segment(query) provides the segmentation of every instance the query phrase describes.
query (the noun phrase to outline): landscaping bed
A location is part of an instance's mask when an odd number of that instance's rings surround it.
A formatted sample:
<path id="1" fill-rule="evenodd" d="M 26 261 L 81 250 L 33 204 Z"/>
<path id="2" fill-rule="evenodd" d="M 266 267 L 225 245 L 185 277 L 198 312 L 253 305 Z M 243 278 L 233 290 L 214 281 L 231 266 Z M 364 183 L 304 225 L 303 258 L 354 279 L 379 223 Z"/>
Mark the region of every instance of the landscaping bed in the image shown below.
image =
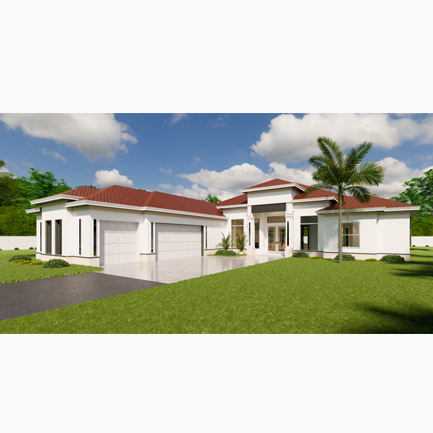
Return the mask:
<path id="1" fill-rule="evenodd" d="M 0 251 L 0 284 L 4 283 L 22 281 L 45 278 L 86 273 L 100 271 L 104 268 L 79 265 L 70 265 L 66 267 L 54 267 L 48 268 L 45 262 L 36 261 L 36 252 L 33 248 L 26 250 L 21 250 L 17 251 L 13 250 L 4 251 Z M 14 256 L 21 256 L 30 258 L 32 260 L 21 260 L 22 263 L 16 263 L 8 261 Z"/>
<path id="2" fill-rule="evenodd" d="M 350 261 L 340 264 L 333 260 L 300 260 L 288 258 L 157 287 L 8 320 L 0 322 L 0 333 L 433 333 L 433 248 L 412 248 L 412 261 L 403 264 L 382 262 Z"/>

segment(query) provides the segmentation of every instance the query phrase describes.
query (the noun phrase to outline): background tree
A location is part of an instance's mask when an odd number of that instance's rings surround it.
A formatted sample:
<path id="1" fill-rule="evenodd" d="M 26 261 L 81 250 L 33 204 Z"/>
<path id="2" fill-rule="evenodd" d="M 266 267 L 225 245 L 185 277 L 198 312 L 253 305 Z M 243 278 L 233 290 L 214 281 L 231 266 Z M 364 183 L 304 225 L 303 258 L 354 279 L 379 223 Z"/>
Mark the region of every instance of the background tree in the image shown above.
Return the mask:
<path id="1" fill-rule="evenodd" d="M 411 218 L 411 235 L 420 235 L 429 236 L 433 231 L 433 168 L 422 175 L 424 176 L 411 179 L 403 184 L 407 188 L 401 193 L 391 199 L 405 203 L 409 203 L 413 205 L 420 206 L 420 210 Z"/>
<path id="2" fill-rule="evenodd" d="M 220 203 L 221 201 L 218 197 L 214 196 L 210 195 L 212 194 L 207 194 L 209 195 L 206 197 L 207 198 L 201 201 L 205 201 L 213 203 Z"/>
<path id="3" fill-rule="evenodd" d="M 361 163 L 364 158 L 373 146 L 372 142 L 364 142 L 351 149 L 348 154 L 344 155 L 341 149 L 336 142 L 329 138 L 325 137 L 318 137 L 317 143 L 322 154 L 313 156 L 309 159 L 309 163 L 315 167 L 316 169 L 312 176 L 316 183 L 308 188 L 304 193 L 305 194 L 321 189 L 335 191 L 338 196 L 339 222 L 338 236 L 339 252 L 339 262 L 342 263 L 342 249 L 343 245 L 342 226 L 342 212 L 344 205 L 344 195 L 353 195 L 360 203 L 369 203 L 371 194 L 365 186 L 378 185 L 384 180 L 384 168 L 376 162 L 367 162 Z"/>

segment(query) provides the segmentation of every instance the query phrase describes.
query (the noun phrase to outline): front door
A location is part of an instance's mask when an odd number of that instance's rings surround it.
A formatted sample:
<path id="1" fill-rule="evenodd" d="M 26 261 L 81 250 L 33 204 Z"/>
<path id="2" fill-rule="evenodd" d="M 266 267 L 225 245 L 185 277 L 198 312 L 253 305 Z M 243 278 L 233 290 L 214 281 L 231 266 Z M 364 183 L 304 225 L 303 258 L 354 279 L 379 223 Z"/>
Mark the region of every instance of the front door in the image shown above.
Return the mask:
<path id="1" fill-rule="evenodd" d="M 268 226 L 268 251 L 285 251 L 286 245 L 286 227 L 273 227 Z"/>

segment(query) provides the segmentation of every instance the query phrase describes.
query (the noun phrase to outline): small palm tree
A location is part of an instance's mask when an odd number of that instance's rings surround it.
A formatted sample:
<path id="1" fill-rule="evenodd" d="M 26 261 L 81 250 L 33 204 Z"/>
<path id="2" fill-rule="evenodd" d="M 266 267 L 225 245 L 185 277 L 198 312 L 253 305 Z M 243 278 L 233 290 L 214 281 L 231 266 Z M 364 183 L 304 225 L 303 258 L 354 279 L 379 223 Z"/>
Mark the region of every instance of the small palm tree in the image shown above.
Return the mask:
<path id="1" fill-rule="evenodd" d="M 233 243 L 231 240 L 231 236 L 230 232 L 226 235 L 228 236 L 224 236 L 224 233 L 222 233 L 222 242 L 216 245 L 219 246 L 223 248 L 223 250 L 227 250 L 232 247 Z"/>
<path id="2" fill-rule="evenodd" d="M 368 203 L 372 195 L 365 186 L 380 185 L 384 178 L 384 167 L 375 162 L 367 162 L 361 163 L 364 158 L 373 146 L 372 142 L 364 142 L 351 149 L 349 153 L 344 155 L 341 149 L 336 142 L 329 138 L 325 137 L 318 137 L 317 142 L 322 154 L 313 156 L 309 159 L 309 163 L 317 169 L 312 175 L 313 179 L 317 183 L 306 189 L 304 195 L 319 189 L 332 190 L 336 191 L 338 197 L 339 219 L 339 231 L 338 235 L 339 245 L 339 262 L 342 263 L 342 246 L 343 242 L 342 229 L 342 211 L 345 203 L 344 198 L 345 194 L 354 196 L 361 203 Z"/>
<path id="3" fill-rule="evenodd" d="M 247 238 L 245 233 L 244 233 L 238 237 L 236 241 L 236 249 L 237 247 L 240 251 L 241 253 L 245 248 L 246 250 L 247 242 Z"/>

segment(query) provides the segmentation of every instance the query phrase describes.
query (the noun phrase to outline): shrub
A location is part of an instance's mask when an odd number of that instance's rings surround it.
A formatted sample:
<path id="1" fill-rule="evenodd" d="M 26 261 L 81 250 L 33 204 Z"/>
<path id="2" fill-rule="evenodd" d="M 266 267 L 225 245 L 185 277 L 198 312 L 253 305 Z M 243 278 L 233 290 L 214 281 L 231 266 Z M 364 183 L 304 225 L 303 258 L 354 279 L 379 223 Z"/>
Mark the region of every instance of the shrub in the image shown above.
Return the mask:
<path id="1" fill-rule="evenodd" d="M 12 262 L 19 260 L 24 260 L 31 261 L 32 259 L 32 258 L 26 255 L 15 255 L 12 257 L 7 261 Z"/>
<path id="2" fill-rule="evenodd" d="M 225 236 L 222 232 L 222 242 L 216 245 L 219 246 L 223 248 L 223 250 L 227 250 L 234 245 L 230 238 L 231 236 L 229 232 L 227 236 Z"/>
<path id="3" fill-rule="evenodd" d="M 380 261 L 374 258 L 368 258 L 370 259 L 365 259 L 365 261 L 374 262 Z"/>
<path id="4" fill-rule="evenodd" d="M 28 249 L 32 249 L 31 250 L 35 248 L 31 247 Z"/>
<path id="5" fill-rule="evenodd" d="M 214 254 L 217 256 L 235 256 L 237 255 L 235 251 L 231 250 L 219 250 Z"/>
<path id="6" fill-rule="evenodd" d="M 311 259 L 324 259 L 322 257 L 318 256 L 312 256 Z"/>
<path id="7" fill-rule="evenodd" d="M 19 250 L 19 248 L 17 247 L 15 247 L 14 250 Z"/>
<path id="8" fill-rule="evenodd" d="M 345 261 L 354 261 L 356 260 L 354 256 L 350 254 L 343 254 L 342 256 L 342 260 Z M 334 259 L 335 260 L 339 260 L 339 256 L 338 253 Z"/>
<path id="9" fill-rule="evenodd" d="M 415 245 L 412 245 L 412 247 L 415 247 Z"/>
<path id="10" fill-rule="evenodd" d="M 429 247 L 429 245 L 426 245 L 426 247 Z"/>
<path id="11" fill-rule="evenodd" d="M 381 261 L 385 261 L 391 263 L 405 263 L 405 259 L 402 257 L 398 255 L 385 255 L 379 260 Z"/>
<path id="12" fill-rule="evenodd" d="M 309 258 L 310 256 L 305 252 L 295 252 L 292 256 L 292 257 L 297 258 Z"/>
<path id="13" fill-rule="evenodd" d="M 245 233 L 244 232 L 241 236 L 240 235 L 236 241 L 236 248 L 238 248 L 242 254 L 242 251 L 246 248 L 247 244 L 247 238 Z"/>
<path id="14" fill-rule="evenodd" d="M 59 259 L 52 259 L 48 261 L 42 266 L 45 268 L 59 268 L 66 267 L 70 266 L 70 265 L 67 261 Z"/>
<path id="15" fill-rule="evenodd" d="M 31 264 L 31 261 L 25 260 L 18 260 L 11 262 L 13 263 L 22 265 L 26 265 Z"/>
<path id="16" fill-rule="evenodd" d="M 35 266 L 39 265 L 43 265 L 47 262 L 39 261 L 35 261 L 37 262 L 30 262 L 27 264 Z"/>

